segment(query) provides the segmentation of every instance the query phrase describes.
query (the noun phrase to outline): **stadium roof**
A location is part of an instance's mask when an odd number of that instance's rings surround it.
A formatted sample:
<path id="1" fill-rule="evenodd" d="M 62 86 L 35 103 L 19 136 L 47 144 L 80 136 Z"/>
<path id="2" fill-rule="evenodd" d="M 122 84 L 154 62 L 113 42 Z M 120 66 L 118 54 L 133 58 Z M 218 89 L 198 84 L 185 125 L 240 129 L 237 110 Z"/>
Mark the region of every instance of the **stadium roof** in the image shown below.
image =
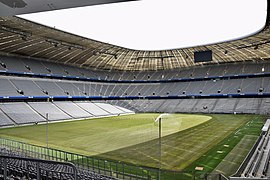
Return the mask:
<path id="1" fill-rule="evenodd" d="M 62 9 L 78 7 L 89 6 L 104 4 L 115 3 L 131 1 L 135 1 L 133 0 L 82 0 L 52 0 L 4 0 L 0 0 L 0 16 L 8 16 L 15 15 L 32 13 L 39 12 L 50 11 Z"/>
<path id="2" fill-rule="evenodd" d="M 266 24 L 262 30 L 254 35 L 237 40 L 214 44 L 194 47 L 159 51 L 149 51 L 133 50 L 93 40 L 42 25 L 17 17 L 0 17 L 0 51 L 5 54 L 16 54 L 31 57 L 40 58 L 55 62 L 93 69 L 116 70 L 166 70 L 208 64 L 215 64 L 231 62 L 254 61 L 262 61 L 270 59 L 270 40 L 269 11 L 268 9 Z M 204 62 L 194 63 L 194 52 L 211 50 L 213 54 L 213 61 L 209 62 Z"/>

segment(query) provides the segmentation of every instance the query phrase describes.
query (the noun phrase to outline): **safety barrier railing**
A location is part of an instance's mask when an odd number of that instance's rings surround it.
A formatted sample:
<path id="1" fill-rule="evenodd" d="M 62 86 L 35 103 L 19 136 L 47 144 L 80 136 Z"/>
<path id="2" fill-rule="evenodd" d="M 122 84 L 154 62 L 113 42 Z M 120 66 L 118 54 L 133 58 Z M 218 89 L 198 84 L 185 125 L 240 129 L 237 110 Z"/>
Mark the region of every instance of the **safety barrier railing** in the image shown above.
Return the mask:
<path id="1" fill-rule="evenodd" d="M 152 179 L 189 179 L 196 180 L 205 179 L 203 180 L 212 179 L 225 180 L 226 177 L 221 174 L 209 173 L 197 171 L 188 171 L 190 172 L 164 170 L 162 169 L 148 167 L 131 164 L 124 162 L 111 160 L 95 157 L 87 156 L 65 151 L 31 144 L 13 140 L 4 138 L 0 138 L 0 151 L 8 151 L 19 154 L 24 157 L 39 158 L 37 159 L 50 160 L 60 162 L 70 162 L 76 165 L 77 168 L 80 169 L 108 176 L 119 179 L 141 180 Z"/>

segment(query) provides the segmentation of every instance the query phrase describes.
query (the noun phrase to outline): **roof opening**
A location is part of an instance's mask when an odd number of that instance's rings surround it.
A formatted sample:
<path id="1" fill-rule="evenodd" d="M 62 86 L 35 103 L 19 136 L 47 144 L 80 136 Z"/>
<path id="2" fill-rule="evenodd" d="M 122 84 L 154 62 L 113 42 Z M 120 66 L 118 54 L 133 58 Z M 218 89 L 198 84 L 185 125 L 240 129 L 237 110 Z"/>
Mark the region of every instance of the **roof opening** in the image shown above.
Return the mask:
<path id="1" fill-rule="evenodd" d="M 24 15 L 20 17 L 85 37 L 119 46 L 131 49 L 142 50 L 160 50 L 171 49 L 216 43 L 236 39 L 250 35 L 259 31 L 265 25 L 266 19 L 267 1 L 249 0 L 202 0 L 191 0 L 187 1 L 171 0 L 167 1 L 163 0 L 142 0 L 122 3 L 110 4 L 53 11 Z"/>

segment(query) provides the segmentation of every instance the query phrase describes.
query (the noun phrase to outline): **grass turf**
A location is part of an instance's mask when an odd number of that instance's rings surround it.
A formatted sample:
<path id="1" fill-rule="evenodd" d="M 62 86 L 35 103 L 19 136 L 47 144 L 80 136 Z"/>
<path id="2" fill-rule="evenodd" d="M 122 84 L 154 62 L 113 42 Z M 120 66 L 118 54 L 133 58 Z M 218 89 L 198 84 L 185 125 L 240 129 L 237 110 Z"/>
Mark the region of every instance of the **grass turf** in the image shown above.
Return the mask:
<path id="1" fill-rule="evenodd" d="M 96 155 L 138 144 L 152 140 L 158 137 L 158 127 L 154 124 L 154 120 L 161 114 L 139 114 L 104 118 L 75 121 L 56 123 L 50 123 L 48 128 L 49 130 L 49 147 L 65 150 L 86 155 Z M 46 124 L 39 125 L 27 126 L 12 128 L 0 129 L 0 136 L 38 145 L 46 146 Z M 208 121 L 212 117 L 200 115 L 172 114 L 163 118 L 162 136 L 164 136 L 178 132 Z"/>
<path id="2" fill-rule="evenodd" d="M 175 114 L 164 118 L 163 124 L 162 155 L 162 169 L 193 171 L 196 166 L 203 166 L 206 172 L 211 172 L 238 143 L 246 135 L 251 135 L 258 136 L 261 127 L 263 123 L 263 117 L 259 117 L 254 115 L 208 115 L 210 116 L 200 115 Z M 158 147 L 158 142 L 156 138 L 158 135 L 157 126 L 154 125 L 154 119 L 160 114 L 135 114 L 137 115 L 122 116 L 107 118 L 49 124 L 49 141 L 50 147 L 87 155 L 94 155 L 105 158 L 132 163 L 145 166 L 158 167 L 159 164 L 157 151 Z M 39 145 L 45 146 L 45 125 L 36 125 L 23 127 L 0 129 L 0 136 L 14 139 Z M 190 174 L 184 177 L 182 173 L 181 179 L 189 178 Z M 171 175 L 166 174 L 166 179 Z M 224 146 L 226 143 L 230 148 Z M 223 153 L 217 153 L 218 150 Z"/>
<path id="3" fill-rule="evenodd" d="M 239 115 L 234 117 L 237 118 L 244 120 L 243 124 L 230 133 L 227 137 L 226 135 L 223 140 L 213 146 L 209 151 L 204 154 L 198 159 L 192 163 L 183 170 L 188 171 L 194 171 L 195 167 L 199 166 L 200 167 L 204 167 L 204 172 L 211 172 L 218 166 L 219 169 L 222 169 L 223 174 L 230 175 L 236 171 L 240 165 L 242 161 L 236 161 L 239 157 L 239 153 L 243 153 L 244 157 L 248 153 L 250 149 L 255 142 L 259 135 L 260 135 L 263 124 L 266 117 L 262 116 L 252 115 Z M 253 136 L 253 138 L 249 138 L 250 141 L 249 144 L 245 144 L 238 153 L 234 153 L 235 147 L 237 148 L 241 147 L 240 141 L 249 137 L 246 136 Z M 221 163 L 224 158 L 232 159 L 231 163 L 234 163 L 233 166 L 236 167 L 233 171 L 228 163 Z M 184 179 L 186 178 L 181 178 Z"/>
<path id="4" fill-rule="evenodd" d="M 234 174 L 239 167 L 239 165 L 243 162 L 249 151 L 252 147 L 253 146 L 255 141 L 257 140 L 258 136 L 250 135 L 245 135 L 242 139 L 219 164 L 214 170 L 214 172 L 221 173 L 227 176 L 228 177 Z"/>
<path id="5" fill-rule="evenodd" d="M 209 166 L 211 170 L 219 164 L 220 160 L 216 160 L 216 157 L 221 155 L 216 153 L 217 149 L 212 149 L 219 143 L 228 136 L 237 131 L 240 127 L 256 118 L 256 116 L 250 115 L 211 115 L 212 119 L 204 123 L 176 133 L 163 137 L 162 142 L 162 169 L 177 170 L 182 170 L 193 171 L 196 165 L 200 163 L 193 163 L 198 159 L 202 157 L 207 157 L 204 161 L 205 164 L 200 164 L 204 166 Z M 158 140 L 157 139 L 109 152 L 98 155 L 102 157 L 118 160 L 123 160 L 127 162 L 154 167 L 159 167 L 158 144 Z M 236 140 L 228 142 L 228 145 L 232 147 L 236 145 L 238 141 Z M 227 147 L 222 147 L 219 151 L 224 151 Z M 253 127 L 259 131 L 260 131 L 261 126 L 259 127 Z M 262 125 L 261 120 L 258 124 Z M 207 152 L 211 155 L 206 156 Z M 222 153 L 223 157 L 226 153 Z M 257 122 L 258 120 L 253 120 Z M 191 165 L 191 167 L 187 166 Z"/>

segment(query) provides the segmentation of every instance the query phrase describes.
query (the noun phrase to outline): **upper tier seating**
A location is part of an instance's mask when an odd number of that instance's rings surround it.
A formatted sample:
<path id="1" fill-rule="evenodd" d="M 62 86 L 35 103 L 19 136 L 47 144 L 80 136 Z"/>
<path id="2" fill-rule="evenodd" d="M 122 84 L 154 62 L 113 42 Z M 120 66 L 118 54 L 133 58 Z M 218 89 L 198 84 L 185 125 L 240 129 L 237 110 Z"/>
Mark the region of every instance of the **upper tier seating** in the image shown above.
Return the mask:
<path id="1" fill-rule="evenodd" d="M 51 62 L 34 59 L 25 58 L 21 57 L 14 57 L 0 56 L 0 70 L 4 70 L 20 72 L 24 72 L 40 74 L 52 74 L 65 76 L 88 77 L 100 79 L 115 80 L 157 80 L 177 78 L 188 78 L 214 76 L 232 75 L 239 74 L 250 74 L 266 72 L 270 72 L 270 63 L 264 63 L 248 62 L 236 64 L 229 64 L 219 65 L 203 66 L 186 69 L 178 70 L 163 71 L 137 72 L 121 72 L 117 71 L 113 72 L 93 70 L 83 69 L 85 68 L 79 68 L 62 64 L 58 64 Z M 3 64 L 1 67 L 1 63 Z"/>

